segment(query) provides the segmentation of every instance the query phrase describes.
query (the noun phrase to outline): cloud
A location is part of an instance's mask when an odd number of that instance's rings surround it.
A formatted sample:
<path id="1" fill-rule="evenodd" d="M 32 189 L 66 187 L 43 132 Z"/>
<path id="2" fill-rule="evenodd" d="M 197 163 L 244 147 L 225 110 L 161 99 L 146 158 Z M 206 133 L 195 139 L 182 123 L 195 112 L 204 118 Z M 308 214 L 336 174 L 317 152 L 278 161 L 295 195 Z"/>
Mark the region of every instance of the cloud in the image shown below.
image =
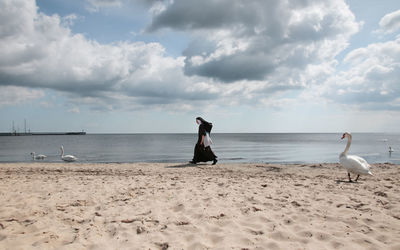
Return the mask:
<path id="1" fill-rule="evenodd" d="M 380 28 L 378 31 L 378 32 L 386 34 L 393 33 L 400 29 L 400 10 L 397 10 L 397 11 L 386 14 L 380 21 L 379 24 Z"/>
<path id="2" fill-rule="evenodd" d="M 182 53 L 185 57 L 184 73 L 188 76 L 200 76 L 214 79 L 226 83 L 231 83 L 239 81 L 270 81 L 279 77 L 282 72 L 290 71 L 295 72 L 286 81 L 300 85 L 304 84 L 302 79 L 304 70 L 311 66 L 320 64 L 333 59 L 341 51 L 347 46 L 349 37 L 358 31 L 360 24 L 355 22 L 355 18 L 344 1 L 302 1 L 254 0 L 245 2 L 224 0 L 220 1 L 206 0 L 202 1 L 190 0 L 176 0 L 164 4 L 162 11 L 156 12 L 147 30 L 154 31 L 167 28 L 189 32 L 193 38 L 187 49 Z M 282 86 L 282 82 L 275 83 Z"/>
<path id="3" fill-rule="evenodd" d="M 62 18 L 62 22 L 64 25 L 69 27 L 74 25 L 75 21 L 75 20 L 79 19 L 77 15 L 75 14 L 72 14 L 68 15 Z M 80 19 L 82 19 L 81 17 Z"/>
<path id="4" fill-rule="evenodd" d="M 91 105 L 100 105 L 108 109 L 125 106 L 120 102 L 137 102 L 135 106 L 163 103 L 172 103 L 190 99 L 205 100 L 209 99 L 208 94 L 212 96 L 219 95 L 211 88 L 207 90 L 199 79 L 185 77 L 182 70 L 183 64 L 183 58 L 175 58 L 166 56 L 164 47 L 159 43 L 129 42 L 118 42 L 111 44 L 102 44 L 88 39 L 80 34 L 73 34 L 58 15 L 48 16 L 37 11 L 34 1 L 14 0 L 1 2 L 0 16 L 4 19 L 0 24 L 0 86 L 16 86 L 34 88 L 48 88 L 68 93 L 68 97 L 72 100 L 82 99 L 84 104 L 88 98 Z"/>
<path id="5" fill-rule="evenodd" d="M 326 86 L 322 86 L 322 96 L 337 103 L 354 105 L 361 109 L 370 110 L 395 110 L 400 111 L 400 85 L 398 79 L 400 79 L 400 36 L 396 40 L 380 43 L 372 44 L 364 48 L 360 48 L 352 51 L 345 57 L 344 62 L 348 64 L 349 70 L 339 72 L 327 80 Z"/>
<path id="6" fill-rule="evenodd" d="M 88 3 L 87 10 L 91 12 L 95 12 L 99 11 L 99 9 L 103 8 L 116 7 L 120 7 L 122 3 L 121 0 L 87 0 Z"/>
<path id="7" fill-rule="evenodd" d="M 34 90 L 22 87 L 6 86 L 0 86 L 0 108 L 6 106 L 17 105 L 25 103 L 29 103 L 31 101 L 42 98 L 44 96 L 44 92 L 40 90 Z"/>
<path id="8" fill-rule="evenodd" d="M 120 41 L 109 44 L 103 44 L 72 32 L 69 27 L 77 17 L 73 14 L 65 17 L 55 15 L 49 16 L 39 11 L 34 1 L 4 0 L 0 4 L 0 86 L 14 86 L 39 90 L 50 89 L 60 91 L 66 95 L 72 107 L 86 105 L 98 110 L 157 108 L 171 110 L 193 110 L 210 104 L 223 106 L 249 104 L 272 105 L 288 91 L 299 92 L 316 85 L 325 98 L 345 103 L 343 97 L 321 89 L 334 87 L 335 79 L 347 79 L 351 72 L 343 72 L 332 78 L 337 64 L 335 56 L 347 47 L 350 36 L 358 31 L 359 26 L 345 2 L 337 0 L 321 1 L 311 0 L 301 1 L 255 0 L 247 1 L 245 7 L 241 1 L 196 1 L 192 0 L 158 1 L 137 0 L 133 1 L 145 5 L 153 16 L 147 32 L 157 32 L 162 29 L 172 29 L 182 31 L 190 35 L 191 41 L 179 57 L 170 57 L 161 43 L 129 42 Z M 90 0 L 91 4 L 97 8 L 123 6 L 127 1 L 100 1 Z M 358 68 L 357 57 L 361 62 L 367 57 L 361 49 L 348 55 L 346 61 Z M 376 68 L 369 77 L 386 77 L 385 69 Z M 343 85 L 344 91 L 353 89 L 350 84 L 346 89 Z M 330 79 L 325 87 L 326 79 Z"/>
<path id="9" fill-rule="evenodd" d="M 73 107 L 69 109 L 68 112 L 73 113 L 79 114 L 80 112 L 80 111 L 79 107 Z"/>
<path id="10" fill-rule="evenodd" d="M 139 4 L 139 5 L 148 7 L 149 8 L 151 7 L 154 12 L 157 8 L 157 6 L 162 6 L 162 4 L 163 0 L 85 0 L 86 2 L 86 9 L 90 12 L 96 12 L 109 8 L 119 8 L 129 6 L 131 6 L 138 7 L 134 4 Z"/>

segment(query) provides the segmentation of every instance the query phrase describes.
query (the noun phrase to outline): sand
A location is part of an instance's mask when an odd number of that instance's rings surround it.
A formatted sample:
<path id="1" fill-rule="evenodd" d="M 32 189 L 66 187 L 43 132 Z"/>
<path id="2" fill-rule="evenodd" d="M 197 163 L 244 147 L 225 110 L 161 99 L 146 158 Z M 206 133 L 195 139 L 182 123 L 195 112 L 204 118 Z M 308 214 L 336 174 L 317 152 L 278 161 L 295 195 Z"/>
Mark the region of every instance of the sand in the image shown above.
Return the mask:
<path id="1" fill-rule="evenodd" d="M 348 183 L 346 171 L 337 164 L 291 165 L 253 164 L 232 164 L 202 165 L 138 163 L 132 164 L 26 163 L 4 164 L 0 165 L 0 249 L 302 249 L 400 249 L 400 166 L 388 164 L 375 164 L 372 168 L 373 176 L 362 176 L 357 183 Z"/>

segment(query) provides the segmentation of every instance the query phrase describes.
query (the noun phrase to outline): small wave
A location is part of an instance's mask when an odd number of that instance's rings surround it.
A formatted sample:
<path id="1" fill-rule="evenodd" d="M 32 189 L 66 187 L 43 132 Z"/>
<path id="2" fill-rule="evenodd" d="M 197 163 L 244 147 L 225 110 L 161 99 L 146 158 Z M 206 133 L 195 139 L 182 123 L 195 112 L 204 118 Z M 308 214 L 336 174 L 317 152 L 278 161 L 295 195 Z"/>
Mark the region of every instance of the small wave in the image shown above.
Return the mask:
<path id="1" fill-rule="evenodd" d="M 243 160 L 246 158 L 238 157 L 234 157 L 230 158 L 225 158 L 221 160 L 233 160 L 231 161 L 238 160 Z"/>
<path id="2" fill-rule="evenodd" d="M 365 157 L 370 156 L 378 156 L 381 154 L 379 153 L 368 153 L 370 154 L 366 153 L 368 154 L 363 154 L 361 155 Z"/>

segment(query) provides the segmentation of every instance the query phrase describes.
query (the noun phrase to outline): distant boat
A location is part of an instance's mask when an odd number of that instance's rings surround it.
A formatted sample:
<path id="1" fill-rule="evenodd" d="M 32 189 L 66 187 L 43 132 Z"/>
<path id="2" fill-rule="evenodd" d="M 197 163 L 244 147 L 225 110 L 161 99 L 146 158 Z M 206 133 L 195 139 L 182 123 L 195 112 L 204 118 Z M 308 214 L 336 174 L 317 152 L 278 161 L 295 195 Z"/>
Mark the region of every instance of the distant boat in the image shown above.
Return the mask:
<path id="1" fill-rule="evenodd" d="M 390 146 L 389 148 L 389 153 L 395 152 L 394 151 Z"/>

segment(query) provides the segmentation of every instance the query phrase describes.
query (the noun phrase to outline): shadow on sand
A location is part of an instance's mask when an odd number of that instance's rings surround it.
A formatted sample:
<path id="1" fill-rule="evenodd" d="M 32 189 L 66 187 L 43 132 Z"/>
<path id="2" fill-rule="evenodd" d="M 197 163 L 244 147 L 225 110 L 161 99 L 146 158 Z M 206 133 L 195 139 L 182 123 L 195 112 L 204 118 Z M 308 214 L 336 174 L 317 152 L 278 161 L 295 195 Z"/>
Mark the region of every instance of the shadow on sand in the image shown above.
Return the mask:
<path id="1" fill-rule="evenodd" d="M 348 180 L 336 180 L 336 184 L 342 183 L 355 184 L 361 184 L 357 181 L 358 182 L 352 181 L 351 182 Z"/>
<path id="2" fill-rule="evenodd" d="M 200 167 L 208 165 L 204 163 L 204 164 L 199 163 L 195 164 L 189 163 L 185 163 L 183 164 L 168 166 L 164 167 L 167 168 L 179 168 L 194 167 Z"/>

